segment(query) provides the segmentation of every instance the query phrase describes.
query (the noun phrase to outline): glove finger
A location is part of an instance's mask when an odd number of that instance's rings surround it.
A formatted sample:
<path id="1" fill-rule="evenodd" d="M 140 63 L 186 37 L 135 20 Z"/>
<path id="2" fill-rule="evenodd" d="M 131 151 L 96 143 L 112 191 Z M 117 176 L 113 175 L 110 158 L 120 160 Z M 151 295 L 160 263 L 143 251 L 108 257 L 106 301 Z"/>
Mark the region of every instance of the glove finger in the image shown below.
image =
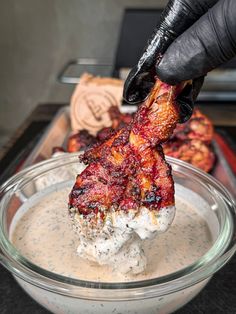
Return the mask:
<path id="1" fill-rule="evenodd" d="M 236 0 L 221 0 L 211 9 L 204 15 L 193 25 L 173 42 L 167 50 L 161 61 L 156 67 L 157 76 L 163 81 L 171 85 L 175 85 L 182 81 L 195 78 L 204 75 L 211 70 L 234 57 L 236 53 L 236 21 L 235 17 L 236 11 Z"/>
<path id="2" fill-rule="evenodd" d="M 142 69 L 142 72 L 136 65 L 130 72 L 124 84 L 123 97 L 125 101 L 131 104 L 136 104 L 145 100 L 149 94 L 151 90 L 154 85 L 155 79 L 155 73 L 156 72 L 151 69 L 147 68 L 146 70 Z"/>
<path id="3" fill-rule="evenodd" d="M 187 84 L 183 90 L 181 92 L 176 99 L 176 103 L 179 109 L 180 117 L 180 123 L 184 123 L 185 122 L 191 117 L 193 110 L 195 101 L 199 93 L 201 88 L 204 81 L 204 77 L 199 77 L 201 78 L 194 79 L 191 84 Z"/>
<path id="4" fill-rule="evenodd" d="M 170 0 L 162 14 L 160 24 L 154 32 L 145 49 L 137 65 L 132 69 L 127 78 L 125 83 L 123 96 L 126 101 L 130 103 L 136 103 L 145 100 L 154 84 L 156 75 L 155 70 L 155 65 L 160 61 L 162 56 L 171 43 L 182 33 L 189 27 L 202 15 L 219 0 L 198 0 L 194 1 L 190 0 Z"/>

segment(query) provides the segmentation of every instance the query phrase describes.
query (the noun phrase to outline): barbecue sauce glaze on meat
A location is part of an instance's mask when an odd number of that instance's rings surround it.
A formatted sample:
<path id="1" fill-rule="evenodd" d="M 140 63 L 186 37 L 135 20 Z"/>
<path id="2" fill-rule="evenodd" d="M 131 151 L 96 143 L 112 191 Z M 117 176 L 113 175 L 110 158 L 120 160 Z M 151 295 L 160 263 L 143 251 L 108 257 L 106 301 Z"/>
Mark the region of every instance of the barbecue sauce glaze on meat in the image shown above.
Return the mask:
<path id="1" fill-rule="evenodd" d="M 164 157 L 162 148 L 160 144 L 166 141 L 172 133 L 179 119 L 179 112 L 175 100 L 178 94 L 183 88 L 183 86 L 170 86 L 158 80 L 150 96 L 146 102 L 140 106 L 131 123 L 118 131 L 102 144 L 96 145 L 83 154 L 84 155 L 79 159 L 89 166 L 78 176 L 69 198 L 69 207 L 75 209 L 77 213 L 91 219 L 97 218 L 102 220 L 106 218 L 107 211 L 123 211 L 127 212 L 131 209 L 138 213 L 141 206 L 144 206 L 150 210 L 158 211 L 161 208 L 169 206 L 174 204 L 174 186 L 170 167 L 166 162 Z"/>

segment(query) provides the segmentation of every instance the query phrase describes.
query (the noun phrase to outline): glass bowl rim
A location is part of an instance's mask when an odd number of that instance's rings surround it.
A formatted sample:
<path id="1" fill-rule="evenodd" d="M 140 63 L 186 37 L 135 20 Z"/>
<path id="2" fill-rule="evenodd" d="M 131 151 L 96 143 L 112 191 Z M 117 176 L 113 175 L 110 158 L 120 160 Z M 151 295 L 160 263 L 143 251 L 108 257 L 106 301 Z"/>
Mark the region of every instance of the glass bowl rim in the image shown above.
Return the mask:
<path id="1" fill-rule="evenodd" d="M 193 285 L 211 276 L 226 263 L 236 250 L 236 242 L 228 250 L 229 243 L 222 254 L 215 259 L 209 261 L 199 267 L 193 268 L 196 262 L 175 272 L 160 277 L 145 280 L 125 282 L 99 282 L 76 279 L 63 276 L 46 270 L 32 263 L 19 254 L 0 228 L 0 247 L 5 255 L 0 254 L 0 262 L 11 272 L 24 280 L 29 282 L 46 290 L 50 290 L 62 294 L 78 296 L 75 289 L 69 289 L 75 287 L 75 288 L 95 290 L 115 290 L 128 291 L 141 289 L 137 297 L 150 297 L 153 293 L 160 296 L 181 290 Z M 17 185 L 25 175 L 33 171 L 41 169 L 41 174 L 46 171 L 65 165 L 64 161 L 66 160 L 66 164 L 75 163 L 78 157 L 78 153 L 72 153 L 58 156 L 38 163 L 22 170 L 7 180 L 0 189 L 4 193 L 6 193 Z M 235 215 L 235 204 L 233 198 L 223 185 L 210 175 L 195 167 L 183 161 L 170 157 L 166 157 L 167 161 L 172 165 L 187 169 L 204 178 L 214 184 L 222 194 L 227 205 L 231 207 Z M 215 244 L 215 242 L 210 250 L 197 261 L 198 262 L 203 258 L 211 251 Z"/>

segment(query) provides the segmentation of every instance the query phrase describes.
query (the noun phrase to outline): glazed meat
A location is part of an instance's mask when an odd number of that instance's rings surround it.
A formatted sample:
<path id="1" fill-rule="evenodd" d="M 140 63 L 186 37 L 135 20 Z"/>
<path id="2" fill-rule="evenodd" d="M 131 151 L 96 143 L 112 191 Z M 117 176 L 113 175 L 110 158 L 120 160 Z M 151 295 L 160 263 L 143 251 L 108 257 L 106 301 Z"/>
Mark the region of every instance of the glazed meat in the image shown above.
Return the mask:
<path id="1" fill-rule="evenodd" d="M 111 106 L 108 111 L 110 117 L 112 122 L 112 124 L 111 128 L 115 130 L 119 129 L 123 127 L 124 127 L 130 123 L 131 123 L 132 119 L 133 119 L 133 115 L 129 113 L 121 113 L 118 107 L 116 106 Z"/>
<path id="2" fill-rule="evenodd" d="M 140 244 L 140 239 L 150 238 L 156 234 L 164 231 L 169 227 L 173 220 L 175 212 L 174 201 L 174 185 L 170 167 L 165 160 L 161 144 L 169 138 L 179 119 L 179 111 L 175 99 L 187 83 L 184 83 L 177 87 L 170 86 L 157 80 L 153 90 L 147 101 L 140 106 L 132 121 L 125 127 L 118 130 L 103 142 L 94 146 L 83 154 L 81 159 L 87 166 L 83 172 L 78 175 L 69 197 L 69 212 L 80 239 L 80 243 L 77 250 L 79 255 L 102 264 L 112 264 L 113 268 L 125 256 L 129 256 L 129 261 L 122 265 L 123 272 L 139 272 L 144 270 L 146 262 L 144 254 Z"/>
<path id="3" fill-rule="evenodd" d="M 102 220 L 111 209 L 127 211 L 131 208 L 138 212 L 141 206 L 145 205 L 151 210 L 156 210 L 174 204 L 174 195 L 173 182 L 169 165 L 166 162 L 160 144 L 168 139 L 172 133 L 179 119 L 178 109 L 175 104 L 175 100 L 177 89 L 169 86 L 163 83 L 158 80 L 149 98 L 138 110 L 131 125 L 117 131 L 113 136 L 103 143 L 92 148 L 84 153 L 81 159 L 88 166 L 77 178 L 73 189 L 70 195 L 70 207 L 75 208 L 78 213 L 84 216 L 100 216 Z"/>
<path id="4" fill-rule="evenodd" d="M 67 151 L 71 153 L 73 152 L 77 152 L 86 148 L 96 143 L 97 141 L 95 137 L 90 134 L 89 134 L 87 130 L 82 130 L 77 133 L 70 136 L 68 140 L 67 147 Z"/>
<path id="5" fill-rule="evenodd" d="M 98 131 L 96 138 L 97 142 L 102 142 L 106 140 L 116 133 L 114 131 L 118 130 L 128 125 L 132 121 L 133 117 L 133 115 L 129 113 L 121 113 L 121 112 L 117 106 L 111 106 L 108 111 L 110 117 L 112 122 L 112 126 L 110 127 L 106 127 Z"/>
<path id="6" fill-rule="evenodd" d="M 185 161 L 207 172 L 208 172 L 212 169 L 215 159 L 215 157 L 211 147 L 202 141 L 197 139 L 189 140 L 185 140 L 183 141 L 179 139 L 174 138 L 169 141 L 163 145 L 164 153 L 169 156 Z"/>
<path id="7" fill-rule="evenodd" d="M 173 133 L 173 137 L 174 137 L 181 140 L 186 140 L 197 139 L 207 143 L 210 143 L 213 137 L 213 126 L 211 121 L 202 113 L 197 109 L 195 109 L 191 117 L 186 123 L 180 124 L 177 125 Z"/>
<path id="8" fill-rule="evenodd" d="M 197 167 L 207 172 L 211 170 L 214 164 L 215 158 L 211 145 L 212 140 L 214 131 L 212 123 L 208 118 L 197 109 L 195 109 L 192 116 L 186 123 L 182 124 L 178 124 L 171 137 L 167 142 L 163 144 L 164 153 L 169 156 L 180 159 L 184 161 L 188 162 Z"/>
<path id="9" fill-rule="evenodd" d="M 103 128 L 99 131 L 98 132 L 96 138 L 98 143 L 99 142 L 101 143 L 108 139 L 113 135 L 114 135 L 115 131 L 112 127 L 107 127 Z"/>

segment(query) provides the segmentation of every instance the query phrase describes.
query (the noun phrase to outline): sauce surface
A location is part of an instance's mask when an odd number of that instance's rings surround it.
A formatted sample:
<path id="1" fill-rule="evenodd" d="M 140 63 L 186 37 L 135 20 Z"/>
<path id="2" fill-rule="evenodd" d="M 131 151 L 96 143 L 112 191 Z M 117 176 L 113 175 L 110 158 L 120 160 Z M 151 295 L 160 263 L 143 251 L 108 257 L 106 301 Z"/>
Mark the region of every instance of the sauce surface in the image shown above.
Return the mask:
<path id="1" fill-rule="evenodd" d="M 149 279 L 162 276 L 176 271 L 193 263 L 208 251 L 213 242 L 212 234 L 206 221 L 188 201 L 184 200 L 182 196 L 176 195 L 176 215 L 173 224 L 166 233 L 159 235 L 152 240 L 144 241 L 143 247 L 148 260 L 148 264 L 145 272 L 137 275 L 121 274 L 107 266 L 100 266 L 83 259 L 76 254 L 78 243 L 78 239 L 72 228 L 72 224 L 68 215 L 67 202 L 70 188 L 63 188 L 41 198 L 37 204 L 30 206 L 27 211 L 24 207 L 24 212 L 18 220 L 14 223 L 14 227 L 11 233 L 11 240 L 14 246 L 19 250 L 22 255 L 35 264 L 52 272 L 77 279 L 108 282 L 116 282 Z"/>

